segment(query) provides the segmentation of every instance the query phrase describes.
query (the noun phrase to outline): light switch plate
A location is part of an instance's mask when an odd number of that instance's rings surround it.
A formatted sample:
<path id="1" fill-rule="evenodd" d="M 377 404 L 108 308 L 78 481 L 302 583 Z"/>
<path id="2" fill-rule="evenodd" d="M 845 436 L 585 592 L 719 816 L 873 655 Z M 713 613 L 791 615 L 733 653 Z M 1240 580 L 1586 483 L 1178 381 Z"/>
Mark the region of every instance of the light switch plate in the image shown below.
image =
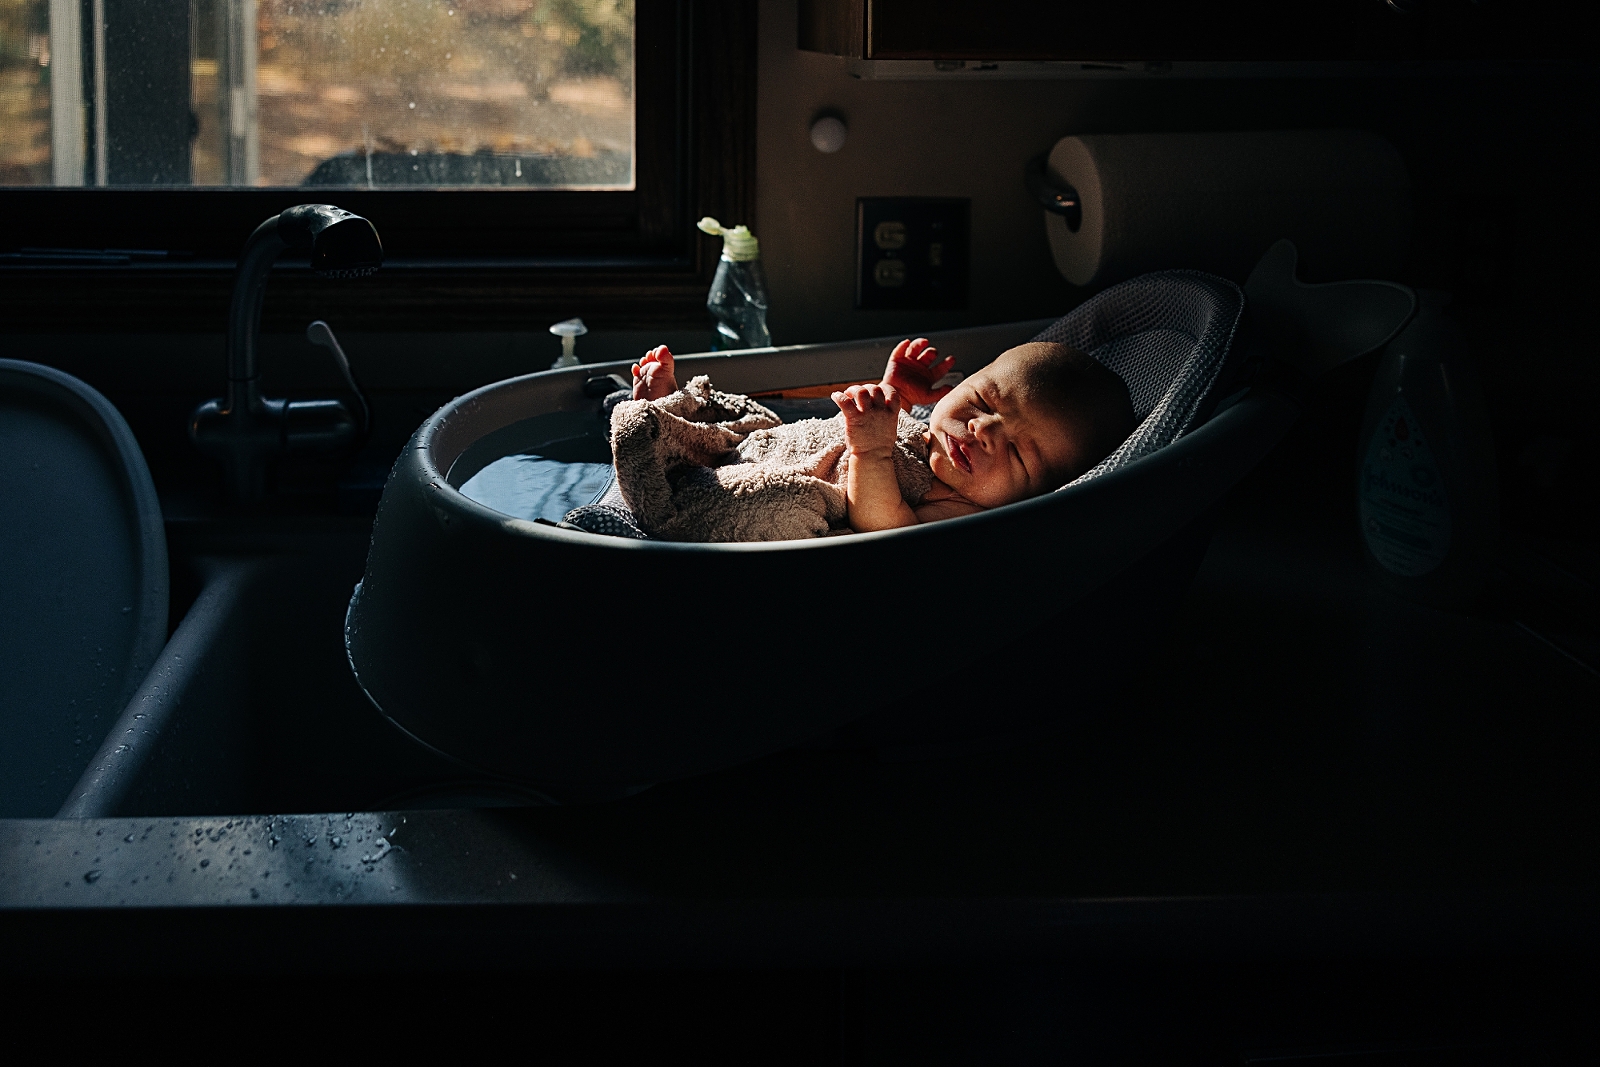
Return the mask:
<path id="1" fill-rule="evenodd" d="M 961 198 L 859 198 L 857 202 L 857 270 L 856 307 L 860 309 L 963 309 L 967 306 L 970 253 L 970 199 Z"/>

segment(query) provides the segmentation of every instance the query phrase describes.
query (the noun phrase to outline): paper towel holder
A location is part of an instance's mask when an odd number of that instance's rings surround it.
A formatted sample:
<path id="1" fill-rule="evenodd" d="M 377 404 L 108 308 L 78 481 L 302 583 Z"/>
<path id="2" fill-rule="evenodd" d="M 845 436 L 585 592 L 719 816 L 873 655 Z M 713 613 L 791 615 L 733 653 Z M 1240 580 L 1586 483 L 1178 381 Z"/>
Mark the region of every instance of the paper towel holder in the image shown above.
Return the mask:
<path id="1" fill-rule="evenodd" d="M 1047 154 L 1042 154 L 1030 160 L 1025 167 L 1025 183 L 1031 196 L 1047 211 L 1063 217 L 1070 232 L 1077 233 L 1082 223 L 1082 203 L 1079 194 L 1071 185 L 1049 175 L 1046 169 Z"/>

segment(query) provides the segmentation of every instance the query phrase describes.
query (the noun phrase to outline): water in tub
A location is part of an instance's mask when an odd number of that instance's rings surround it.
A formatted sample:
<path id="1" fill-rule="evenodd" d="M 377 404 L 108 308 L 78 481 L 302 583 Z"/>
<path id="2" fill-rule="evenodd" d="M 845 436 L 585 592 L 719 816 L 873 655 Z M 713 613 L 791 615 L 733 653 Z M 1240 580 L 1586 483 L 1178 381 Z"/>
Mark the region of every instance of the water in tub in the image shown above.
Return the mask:
<path id="1" fill-rule="evenodd" d="M 604 491 L 610 481 L 611 466 L 606 464 L 558 461 L 533 454 L 506 456 L 489 464 L 461 486 L 462 494 L 501 513 L 528 520 L 543 518 L 558 522 L 572 509 L 591 503 Z"/>
<path id="2" fill-rule="evenodd" d="M 610 451 L 604 425 L 593 414 L 563 412 L 534 417 L 506 431 L 509 436 L 488 439 L 476 447 L 493 453 L 506 449 L 459 485 L 459 491 L 470 499 L 509 516 L 530 521 L 541 518 L 558 523 L 570 510 L 593 502 L 608 488 L 611 478 Z M 481 459 L 463 457 L 474 466 Z"/>

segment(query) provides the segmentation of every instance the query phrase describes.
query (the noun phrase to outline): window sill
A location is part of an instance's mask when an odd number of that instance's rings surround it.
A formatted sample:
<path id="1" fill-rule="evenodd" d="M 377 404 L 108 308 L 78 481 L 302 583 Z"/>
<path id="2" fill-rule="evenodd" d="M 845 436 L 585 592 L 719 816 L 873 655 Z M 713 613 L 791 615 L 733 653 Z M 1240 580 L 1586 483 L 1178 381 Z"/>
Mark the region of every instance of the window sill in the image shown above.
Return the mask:
<path id="1" fill-rule="evenodd" d="M 528 324 L 581 315 L 594 329 L 644 329 L 703 324 L 706 289 L 705 264 L 686 257 L 534 257 L 509 261 L 423 259 L 390 261 L 372 278 L 330 281 L 291 264 L 276 268 L 267 290 L 262 323 L 266 331 L 299 329 L 311 318 L 324 318 L 354 330 L 436 330 L 525 328 Z M 235 264 L 229 261 L 185 261 L 131 266 L 0 266 L 0 312 L 8 332 L 96 331 L 113 332 L 221 332 L 227 320 Z M 715 259 L 707 252 L 695 259 Z"/>

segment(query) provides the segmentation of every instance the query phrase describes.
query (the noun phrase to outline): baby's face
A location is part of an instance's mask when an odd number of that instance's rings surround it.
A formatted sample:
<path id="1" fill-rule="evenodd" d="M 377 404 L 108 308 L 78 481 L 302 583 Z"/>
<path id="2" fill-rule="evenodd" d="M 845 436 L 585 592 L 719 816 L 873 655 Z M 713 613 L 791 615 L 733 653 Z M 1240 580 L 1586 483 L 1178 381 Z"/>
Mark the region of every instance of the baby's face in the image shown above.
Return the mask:
<path id="1" fill-rule="evenodd" d="M 1059 485 L 1058 472 L 1070 470 L 1077 445 L 1066 421 L 1030 388 L 1026 360 L 1012 351 L 964 380 L 938 402 L 930 417 L 930 465 L 935 476 L 971 502 L 988 509 L 1032 497 Z"/>

